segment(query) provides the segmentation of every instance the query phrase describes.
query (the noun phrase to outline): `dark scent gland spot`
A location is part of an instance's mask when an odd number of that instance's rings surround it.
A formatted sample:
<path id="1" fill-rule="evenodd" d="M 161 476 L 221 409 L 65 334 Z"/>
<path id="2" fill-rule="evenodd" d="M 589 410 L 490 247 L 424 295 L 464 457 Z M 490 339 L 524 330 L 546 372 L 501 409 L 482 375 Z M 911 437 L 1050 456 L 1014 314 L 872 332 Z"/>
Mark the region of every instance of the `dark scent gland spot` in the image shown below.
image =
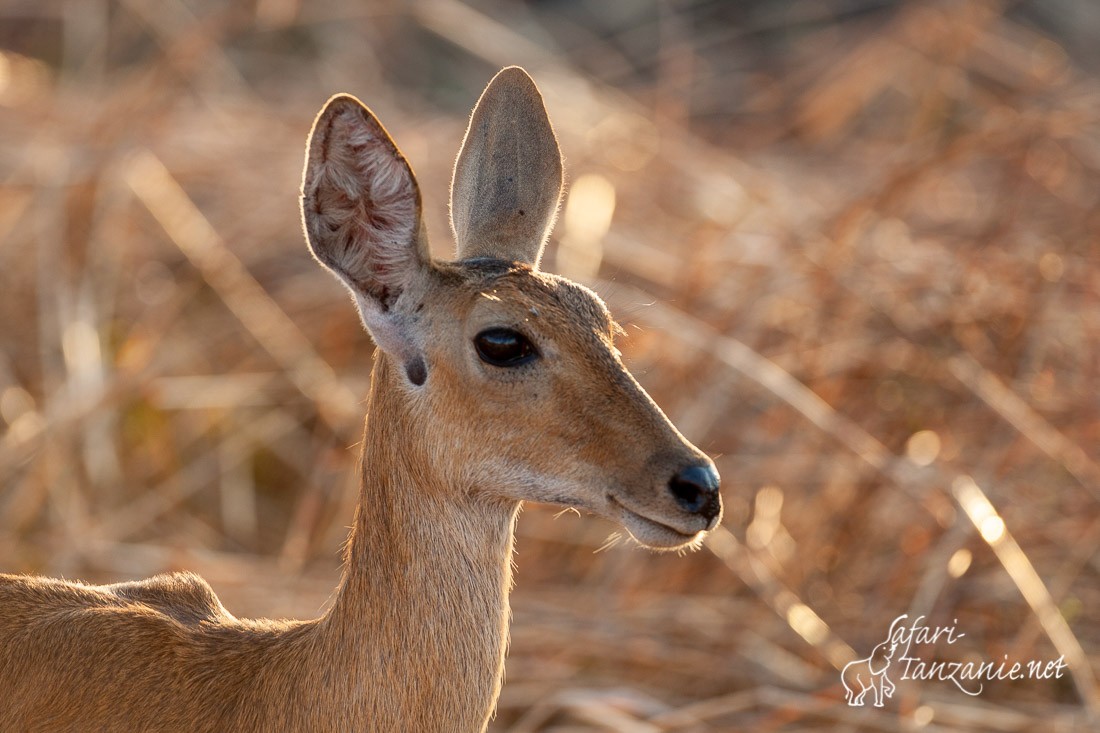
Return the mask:
<path id="1" fill-rule="evenodd" d="M 525 211 L 523 210 L 519 210 L 518 213 L 520 216 L 524 216 L 525 215 Z"/>
<path id="2" fill-rule="evenodd" d="M 427 374 L 426 365 L 424 361 L 421 357 L 417 357 L 406 364 L 406 370 L 408 378 L 413 385 L 420 386 L 426 382 Z"/>

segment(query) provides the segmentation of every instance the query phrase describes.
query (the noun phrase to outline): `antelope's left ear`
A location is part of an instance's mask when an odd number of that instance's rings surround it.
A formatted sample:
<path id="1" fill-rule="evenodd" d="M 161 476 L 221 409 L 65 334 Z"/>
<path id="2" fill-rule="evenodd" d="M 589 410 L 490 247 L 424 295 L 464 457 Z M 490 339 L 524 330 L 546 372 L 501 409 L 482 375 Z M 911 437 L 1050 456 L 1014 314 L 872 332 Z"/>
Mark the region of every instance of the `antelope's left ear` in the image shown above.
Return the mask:
<path id="1" fill-rule="evenodd" d="M 451 198 L 451 215 L 459 259 L 486 257 L 523 262 L 537 268 L 557 212 L 563 185 L 563 169 L 560 150 L 540 93 L 531 77 L 520 67 L 509 67 L 500 71 L 487 86 L 475 107 L 454 169 Z"/>
<path id="2" fill-rule="evenodd" d="M 377 118 L 360 101 L 349 95 L 337 95 L 329 100 L 316 119 L 308 142 L 301 194 L 302 217 L 308 244 L 318 261 L 337 276 L 354 295 L 364 324 L 379 348 L 407 362 L 416 355 L 412 336 L 396 304 L 427 268 L 430 257 L 422 223 L 420 190 L 410 166 Z"/>

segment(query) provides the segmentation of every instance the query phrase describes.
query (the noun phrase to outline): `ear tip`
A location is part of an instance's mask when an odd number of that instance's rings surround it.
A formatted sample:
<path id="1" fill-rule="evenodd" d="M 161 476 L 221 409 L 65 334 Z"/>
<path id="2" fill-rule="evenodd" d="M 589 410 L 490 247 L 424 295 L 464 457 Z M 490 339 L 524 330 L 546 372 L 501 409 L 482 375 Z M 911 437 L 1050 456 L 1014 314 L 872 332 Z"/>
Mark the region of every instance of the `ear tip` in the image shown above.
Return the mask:
<path id="1" fill-rule="evenodd" d="M 529 73 L 522 67 L 518 65 L 509 65 L 501 69 L 495 76 L 495 78 L 513 79 L 517 81 L 529 81 L 533 83 L 533 79 Z"/>
<path id="2" fill-rule="evenodd" d="M 492 79 L 487 86 L 485 90 L 502 88 L 521 89 L 541 96 L 533 78 L 523 67 L 513 65 L 502 68 Z"/>
<path id="3" fill-rule="evenodd" d="M 307 159 L 309 155 L 309 151 L 322 144 L 327 136 L 327 130 L 331 125 L 333 120 L 349 114 L 360 113 L 366 113 L 365 117 L 371 117 L 369 111 L 361 101 L 352 95 L 345 93 L 340 93 L 332 96 L 327 100 L 315 117 L 308 139 L 307 148 Z"/>
<path id="4" fill-rule="evenodd" d="M 367 110 L 366 106 L 356 97 L 347 93 L 339 93 L 330 97 L 323 106 L 318 116 L 320 118 L 350 110 Z"/>

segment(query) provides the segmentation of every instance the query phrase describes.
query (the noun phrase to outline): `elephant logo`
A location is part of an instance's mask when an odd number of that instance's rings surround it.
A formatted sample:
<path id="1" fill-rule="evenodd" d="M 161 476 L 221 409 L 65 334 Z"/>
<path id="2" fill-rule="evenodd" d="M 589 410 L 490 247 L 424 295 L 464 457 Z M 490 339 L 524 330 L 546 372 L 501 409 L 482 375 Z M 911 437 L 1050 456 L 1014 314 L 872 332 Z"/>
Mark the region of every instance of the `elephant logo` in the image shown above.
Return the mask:
<path id="1" fill-rule="evenodd" d="M 872 653 L 868 657 L 850 662 L 844 667 L 841 673 L 842 683 L 845 689 L 845 699 L 849 706 L 863 706 L 865 696 L 869 690 L 873 693 L 873 706 L 883 707 L 884 699 L 892 696 L 896 688 L 893 682 L 886 674 L 898 646 L 894 632 L 896 625 L 907 616 L 903 616 L 895 620 L 886 639 L 875 647 Z"/>

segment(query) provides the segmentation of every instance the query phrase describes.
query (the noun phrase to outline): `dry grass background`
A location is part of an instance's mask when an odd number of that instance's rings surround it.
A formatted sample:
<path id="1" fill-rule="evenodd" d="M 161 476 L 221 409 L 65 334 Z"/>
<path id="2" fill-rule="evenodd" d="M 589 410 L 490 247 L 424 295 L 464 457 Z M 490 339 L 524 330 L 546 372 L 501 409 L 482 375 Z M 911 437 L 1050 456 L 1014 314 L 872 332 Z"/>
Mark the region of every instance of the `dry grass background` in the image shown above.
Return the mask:
<path id="1" fill-rule="evenodd" d="M 354 504 L 353 466 L 372 349 L 340 287 L 309 260 L 299 227 L 296 197 L 305 132 L 328 94 L 347 90 L 367 101 L 403 146 L 423 183 L 437 255 L 449 255 L 445 205 L 449 173 L 470 105 L 498 66 L 524 64 L 542 85 L 574 182 L 546 266 L 594 283 L 626 326 L 625 359 L 686 435 L 717 458 L 728 509 L 725 529 L 692 556 L 656 556 L 621 544 L 599 552 L 612 526 L 529 506 L 519 523 L 513 638 L 495 731 L 1000 731 L 1096 729 L 1100 656 L 1100 362 L 1100 97 L 1097 10 L 1082 2 L 592 2 L 204 0 L 5 0 L 0 6 L 0 550 L 3 569 L 109 581 L 187 567 L 203 574 L 237 615 L 315 616 L 338 578 L 338 553 Z M 966 639 L 923 653 L 943 659 L 1053 659 L 1063 654 L 1071 669 L 1061 680 L 996 682 L 971 699 L 946 682 L 901 681 L 884 710 L 845 706 L 836 667 L 873 647 L 902 612 L 960 627 Z"/>

